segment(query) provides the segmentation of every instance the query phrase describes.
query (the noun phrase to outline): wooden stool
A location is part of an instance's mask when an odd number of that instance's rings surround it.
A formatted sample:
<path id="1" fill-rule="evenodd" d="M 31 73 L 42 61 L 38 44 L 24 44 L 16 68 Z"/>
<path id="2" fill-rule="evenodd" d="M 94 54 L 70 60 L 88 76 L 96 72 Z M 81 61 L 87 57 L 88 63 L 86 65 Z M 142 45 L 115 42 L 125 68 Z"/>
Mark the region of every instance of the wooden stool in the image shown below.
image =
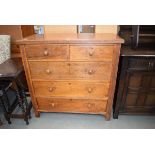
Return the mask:
<path id="1" fill-rule="evenodd" d="M 12 86 L 12 82 L 0 81 L 0 92 L 1 90 L 0 96 L 0 100 L 2 104 L 4 112 L 4 115 L 9 124 L 11 124 L 10 118 L 23 118 L 26 122 L 27 126 L 29 124 L 28 119 L 31 118 L 31 114 L 30 112 L 32 105 L 33 104 L 28 104 L 24 90 L 18 86 L 17 84 L 15 89 L 14 89 L 10 86 Z M 14 113 L 14 112 L 16 108 L 20 108 L 22 112 L 23 113 L 19 114 Z"/>
<path id="2" fill-rule="evenodd" d="M 31 118 L 30 109 L 31 111 L 32 105 L 31 101 L 28 103 L 26 95 L 26 89 L 22 83 L 21 78 L 21 76 L 24 72 L 23 67 L 21 60 L 22 59 L 10 59 L 0 65 L 0 69 L 1 95 L 1 100 L 3 107 L 5 115 L 5 117 L 9 124 L 11 123 L 10 118 L 21 118 L 25 120 L 27 125 L 28 123 L 29 125 L 28 119 Z M 22 113 L 22 114 L 13 113 L 18 106 L 21 109 Z M 13 96 L 15 97 L 14 101 L 11 99 L 9 99 Z M 12 96 L 9 94 L 13 94 Z"/>

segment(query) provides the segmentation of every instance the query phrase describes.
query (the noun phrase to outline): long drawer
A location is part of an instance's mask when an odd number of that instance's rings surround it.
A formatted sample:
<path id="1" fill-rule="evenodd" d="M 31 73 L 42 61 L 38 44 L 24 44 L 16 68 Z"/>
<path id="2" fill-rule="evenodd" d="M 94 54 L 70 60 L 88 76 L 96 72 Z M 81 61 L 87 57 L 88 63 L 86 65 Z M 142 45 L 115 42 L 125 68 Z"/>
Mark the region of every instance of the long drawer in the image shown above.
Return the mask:
<path id="1" fill-rule="evenodd" d="M 95 80 L 99 80 L 110 81 L 111 72 L 112 64 L 108 62 L 44 62 L 30 61 L 29 63 L 32 79 L 76 79 Z"/>
<path id="2" fill-rule="evenodd" d="M 25 46 L 25 48 L 26 54 L 28 59 L 33 59 L 31 60 L 36 59 L 34 60 L 40 59 L 44 59 L 48 60 L 49 59 L 53 61 L 66 61 L 69 57 L 69 47 L 66 45 L 49 44 L 45 44 L 41 45 L 31 45 Z"/>
<path id="3" fill-rule="evenodd" d="M 144 57 L 136 58 L 138 57 L 132 58 L 134 57 L 128 59 L 128 69 L 131 70 L 155 70 L 155 59 L 148 57 Z"/>
<path id="4" fill-rule="evenodd" d="M 112 61 L 113 53 L 113 46 L 111 45 L 107 46 L 103 46 L 99 45 L 98 46 L 90 45 L 87 46 L 83 45 L 76 46 L 78 45 L 74 46 L 70 46 L 70 60 L 73 61 Z"/>
<path id="5" fill-rule="evenodd" d="M 110 83 L 101 83 L 78 81 L 56 81 L 46 82 L 38 81 L 34 81 L 33 84 L 34 90 L 37 97 L 49 96 L 54 97 L 65 97 L 82 98 L 104 98 L 108 96 L 109 84 Z"/>
<path id="6" fill-rule="evenodd" d="M 107 100 L 91 100 L 73 99 L 60 99 L 42 98 L 37 98 L 37 100 L 39 111 L 57 112 L 70 112 L 86 113 L 84 112 L 93 113 L 101 113 L 105 112 L 107 104 Z"/>

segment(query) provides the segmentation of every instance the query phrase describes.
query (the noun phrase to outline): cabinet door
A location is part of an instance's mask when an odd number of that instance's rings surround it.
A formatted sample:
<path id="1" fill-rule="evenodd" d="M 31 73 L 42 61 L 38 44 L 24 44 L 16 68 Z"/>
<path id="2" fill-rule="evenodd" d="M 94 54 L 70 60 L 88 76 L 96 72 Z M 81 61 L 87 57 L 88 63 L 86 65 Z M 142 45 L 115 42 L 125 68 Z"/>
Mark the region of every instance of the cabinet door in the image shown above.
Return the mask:
<path id="1" fill-rule="evenodd" d="M 123 113 L 140 113 L 155 112 L 155 73 L 138 71 L 128 71 L 127 73 L 125 86 L 124 89 L 122 100 L 121 110 L 119 110 Z"/>
<path id="2" fill-rule="evenodd" d="M 148 84 L 149 87 L 148 88 L 147 95 L 145 101 L 145 106 L 155 107 L 155 74 L 154 74 L 151 76 L 150 77 L 149 86 Z"/>

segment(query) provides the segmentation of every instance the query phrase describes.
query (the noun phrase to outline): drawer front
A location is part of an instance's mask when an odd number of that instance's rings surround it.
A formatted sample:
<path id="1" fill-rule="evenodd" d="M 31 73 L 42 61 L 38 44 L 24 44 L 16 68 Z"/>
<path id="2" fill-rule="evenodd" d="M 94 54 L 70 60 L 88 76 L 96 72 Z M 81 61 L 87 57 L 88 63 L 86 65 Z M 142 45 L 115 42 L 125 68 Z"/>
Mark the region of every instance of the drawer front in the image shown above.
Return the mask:
<path id="1" fill-rule="evenodd" d="M 29 61 L 30 70 L 32 78 L 35 79 L 74 79 L 93 80 L 103 80 L 109 82 L 110 80 L 111 71 L 112 67 L 112 64 L 107 62 L 53 62 Z"/>
<path id="2" fill-rule="evenodd" d="M 149 58 L 130 58 L 129 61 L 128 67 L 129 69 L 142 70 L 155 70 L 155 59 Z"/>
<path id="3" fill-rule="evenodd" d="M 45 61 L 41 62 L 42 61 L 37 62 L 33 61 L 29 61 L 30 70 L 32 79 L 65 79 L 69 78 L 69 65 L 65 62 L 43 62 Z"/>
<path id="4" fill-rule="evenodd" d="M 94 113 L 102 113 L 106 111 L 107 100 L 91 100 L 73 99 L 59 99 L 41 98 L 37 98 L 37 100 L 39 111 L 57 112 L 70 112 L 81 113 L 85 112 Z"/>
<path id="5" fill-rule="evenodd" d="M 82 98 L 104 98 L 108 96 L 109 84 L 110 83 L 98 83 L 79 81 L 62 81 L 46 82 L 42 82 L 34 81 L 33 84 L 34 89 L 35 93 L 36 96 L 41 97 L 45 96 L 58 97 L 65 97 Z"/>
<path id="6" fill-rule="evenodd" d="M 112 61 L 113 53 L 113 46 L 70 46 L 70 60 L 73 61 Z"/>
<path id="7" fill-rule="evenodd" d="M 53 61 L 64 61 L 68 59 L 69 55 L 69 47 L 66 45 L 56 45 L 52 44 L 54 45 L 47 44 L 49 45 L 43 44 L 45 45 L 29 45 L 25 46 L 26 54 L 28 59 L 49 59 Z"/>
<path id="8" fill-rule="evenodd" d="M 112 63 L 108 62 L 73 62 L 75 63 L 71 63 L 70 68 L 70 73 L 71 78 L 78 79 L 95 80 L 101 80 L 108 81 L 109 83 L 111 74 L 112 67 Z"/>

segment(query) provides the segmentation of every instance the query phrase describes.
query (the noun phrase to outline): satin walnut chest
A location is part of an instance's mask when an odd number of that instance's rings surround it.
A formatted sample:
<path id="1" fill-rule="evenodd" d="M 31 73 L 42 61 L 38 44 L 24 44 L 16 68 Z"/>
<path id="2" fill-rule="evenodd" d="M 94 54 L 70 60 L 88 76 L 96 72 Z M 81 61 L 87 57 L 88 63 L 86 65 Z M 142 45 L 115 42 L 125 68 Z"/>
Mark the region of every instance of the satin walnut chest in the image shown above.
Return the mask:
<path id="1" fill-rule="evenodd" d="M 34 35 L 26 38 L 22 40 L 18 41 L 19 44 L 25 71 L 30 93 L 32 101 L 36 116 L 40 116 L 40 112 L 58 112 L 77 113 L 100 114 L 105 116 L 106 120 L 110 120 L 113 101 L 116 80 L 117 70 L 120 52 L 121 43 L 124 41 L 116 35 L 112 34 L 52 34 L 50 35 Z"/>

